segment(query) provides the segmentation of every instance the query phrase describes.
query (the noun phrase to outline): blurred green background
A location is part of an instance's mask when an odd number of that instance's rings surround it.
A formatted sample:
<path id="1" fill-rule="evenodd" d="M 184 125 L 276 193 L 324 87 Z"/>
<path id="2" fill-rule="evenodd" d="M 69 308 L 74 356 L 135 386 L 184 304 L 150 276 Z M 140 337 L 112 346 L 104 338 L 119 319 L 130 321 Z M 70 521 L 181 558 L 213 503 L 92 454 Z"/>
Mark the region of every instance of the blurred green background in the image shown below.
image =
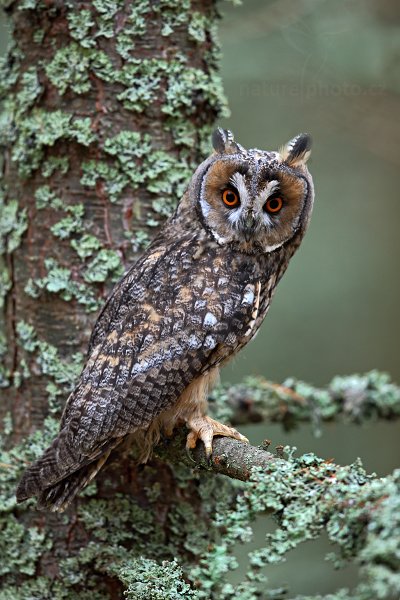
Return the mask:
<path id="1" fill-rule="evenodd" d="M 364 372 L 373 368 L 387 371 L 400 383 L 399 344 L 400 333 L 399 226 L 400 216 L 399 181 L 400 3 L 395 0 L 246 0 L 240 7 L 228 2 L 220 2 L 223 17 L 219 30 L 223 53 L 222 75 L 232 114 L 223 124 L 233 130 L 238 140 L 245 146 L 275 149 L 301 131 L 309 131 L 315 140 L 310 165 L 316 188 L 316 204 L 310 230 L 278 288 L 271 310 L 258 337 L 223 374 L 224 380 L 237 381 L 250 374 L 261 374 L 280 382 L 291 375 L 322 386 L 335 375 Z M 361 456 L 367 470 L 384 475 L 398 466 L 400 427 L 396 424 L 373 424 L 360 427 L 337 425 L 325 426 L 323 438 L 314 438 L 309 427 L 290 434 L 283 433 L 278 427 L 266 425 L 242 429 L 255 444 L 267 437 L 278 443 L 297 445 L 299 453 L 310 451 L 346 464 Z M 291 595 L 327 593 L 354 581 L 355 568 L 337 572 L 323 558 L 330 549 L 326 540 L 304 546 L 290 555 L 287 564 L 269 568 L 270 586 L 290 583 Z M 6 29 L 1 22 L 0 51 L 5 53 Z M 264 520 L 254 544 L 263 544 Z"/>

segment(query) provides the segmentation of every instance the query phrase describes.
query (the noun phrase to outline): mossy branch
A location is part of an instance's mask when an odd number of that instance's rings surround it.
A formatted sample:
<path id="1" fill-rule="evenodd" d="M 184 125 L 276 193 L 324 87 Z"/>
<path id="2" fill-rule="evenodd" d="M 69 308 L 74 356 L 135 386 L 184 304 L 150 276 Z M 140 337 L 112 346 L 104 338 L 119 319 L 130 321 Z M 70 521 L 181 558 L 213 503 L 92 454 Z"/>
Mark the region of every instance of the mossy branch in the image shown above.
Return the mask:
<path id="1" fill-rule="evenodd" d="M 210 461 L 207 460 L 203 443 L 199 441 L 195 449 L 189 452 L 186 451 L 185 442 L 187 431 L 182 429 L 170 440 L 166 439 L 154 450 L 157 456 L 168 462 L 175 463 L 180 463 L 200 469 L 206 469 L 218 474 L 222 474 L 235 479 L 246 481 L 250 478 L 252 467 L 258 467 L 267 471 L 272 463 L 284 461 L 281 455 L 275 455 L 262 448 L 256 447 L 234 439 L 225 437 L 215 437 L 213 441 L 213 453 Z M 280 452 L 280 446 L 277 451 Z"/>
<path id="2" fill-rule="evenodd" d="M 352 375 L 344 377 L 335 377 L 326 388 L 319 388 L 293 378 L 287 380 L 281 385 L 256 377 L 248 377 L 242 385 L 224 385 L 217 388 L 210 398 L 210 410 L 216 418 L 237 425 L 265 421 L 281 423 L 286 430 L 293 429 L 302 422 L 311 422 L 317 430 L 321 422 L 342 420 L 357 423 L 372 419 L 391 420 L 400 418 L 400 387 L 392 383 L 388 375 L 377 371 L 372 371 L 363 375 Z"/>

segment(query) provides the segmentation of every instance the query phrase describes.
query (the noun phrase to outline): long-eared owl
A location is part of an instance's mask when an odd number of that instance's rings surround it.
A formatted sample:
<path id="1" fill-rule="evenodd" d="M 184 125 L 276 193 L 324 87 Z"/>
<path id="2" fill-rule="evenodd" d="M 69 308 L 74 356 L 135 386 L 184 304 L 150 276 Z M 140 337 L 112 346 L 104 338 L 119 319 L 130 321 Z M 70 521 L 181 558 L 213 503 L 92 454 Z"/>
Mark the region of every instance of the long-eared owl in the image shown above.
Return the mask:
<path id="1" fill-rule="evenodd" d="M 171 436 L 175 425 L 185 424 L 188 428 L 187 447 L 192 449 L 199 439 L 204 443 L 207 455 L 211 456 L 213 435 L 221 435 L 247 441 L 239 432 L 206 416 L 208 391 L 218 378 L 219 368 L 251 340 L 259 328 L 267 312 L 275 288 L 303 237 L 310 219 L 313 202 L 313 183 L 305 163 L 310 153 L 311 140 L 307 134 L 299 134 L 279 151 L 247 150 L 235 141 L 231 132 L 218 128 L 213 135 L 214 152 L 197 169 L 176 210 L 140 259 L 127 272 L 112 292 L 97 320 L 91 337 L 87 361 L 74 390 L 68 398 L 57 437 L 41 457 L 26 470 L 17 489 L 18 502 L 37 495 L 38 507 L 61 512 L 106 462 L 111 452 L 128 438 L 135 439 L 141 450 L 141 460 L 145 463 L 162 432 Z"/>

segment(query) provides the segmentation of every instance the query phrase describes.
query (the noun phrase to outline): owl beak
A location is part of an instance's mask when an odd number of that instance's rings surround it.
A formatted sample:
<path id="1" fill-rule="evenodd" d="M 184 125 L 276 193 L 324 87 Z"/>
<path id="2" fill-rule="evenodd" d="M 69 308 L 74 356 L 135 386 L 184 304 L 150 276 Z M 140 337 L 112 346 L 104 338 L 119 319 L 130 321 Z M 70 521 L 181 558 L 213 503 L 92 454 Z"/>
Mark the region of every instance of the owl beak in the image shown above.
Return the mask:
<path id="1" fill-rule="evenodd" d="M 251 212 L 249 212 L 243 220 L 242 223 L 242 232 L 244 237 L 247 242 L 253 237 L 256 227 L 256 220 L 255 215 Z"/>

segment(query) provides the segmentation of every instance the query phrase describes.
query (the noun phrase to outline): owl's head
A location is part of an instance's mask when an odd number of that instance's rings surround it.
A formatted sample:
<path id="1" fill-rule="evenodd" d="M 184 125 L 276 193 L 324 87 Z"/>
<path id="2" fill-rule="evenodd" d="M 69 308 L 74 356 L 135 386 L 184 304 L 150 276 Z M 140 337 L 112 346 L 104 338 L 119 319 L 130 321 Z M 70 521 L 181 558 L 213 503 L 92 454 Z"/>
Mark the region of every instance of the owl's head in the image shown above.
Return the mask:
<path id="1" fill-rule="evenodd" d="M 193 178 L 189 193 L 192 205 L 195 204 L 198 215 L 203 225 L 220 245 L 234 245 L 238 250 L 248 253 L 268 253 L 277 250 L 295 237 L 300 239 L 306 228 L 311 214 L 313 199 L 313 183 L 305 163 L 310 155 L 311 139 L 308 134 L 299 134 L 278 151 L 247 150 L 235 141 L 232 132 L 219 128 L 214 133 L 212 138 L 214 153 L 199 166 Z"/>

